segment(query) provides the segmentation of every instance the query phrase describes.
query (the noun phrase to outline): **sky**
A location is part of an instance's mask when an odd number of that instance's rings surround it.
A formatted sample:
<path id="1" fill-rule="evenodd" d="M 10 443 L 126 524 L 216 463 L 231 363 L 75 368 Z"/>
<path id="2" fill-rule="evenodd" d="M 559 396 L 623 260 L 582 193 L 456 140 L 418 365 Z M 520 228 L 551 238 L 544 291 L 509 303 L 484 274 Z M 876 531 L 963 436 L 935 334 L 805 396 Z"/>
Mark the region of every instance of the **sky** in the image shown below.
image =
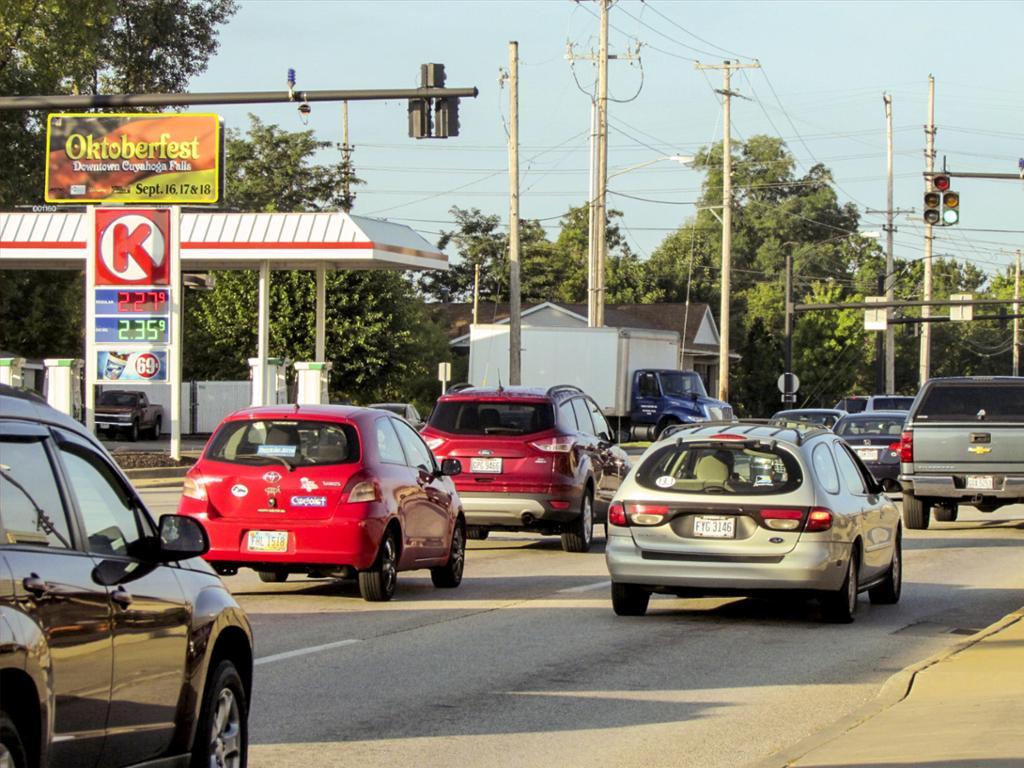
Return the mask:
<path id="1" fill-rule="evenodd" d="M 669 234 L 693 216 L 703 176 L 667 157 L 694 154 L 722 138 L 721 70 L 697 70 L 695 63 L 758 62 L 761 66 L 732 73 L 732 140 L 763 134 L 783 137 L 801 175 L 819 161 L 831 169 L 840 203 L 853 201 L 862 213 L 861 231 L 881 233 L 886 206 L 886 127 L 883 94 L 892 96 L 894 133 L 894 207 L 909 212 L 896 216 L 895 257 L 909 260 L 923 257 L 925 231 L 921 220 L 929 74 L 936 78 L 937 164 L 954 172 L 1016 173 L 1024 150 L 1024 104 L 1018 39 L 1024 27 L 1024 2 L 684 2 L 680 0 L 618 0 L 611 9 L 609 45 L 612 55 L 640 54 L 609 62 L 609 207 L 623 212 L 622 225 L 631 248 L 644 258 Z M 590 104 L 596 89 L 596 67 L 590 59 L 567 60 L 570 45 L 577 58 L 597 53 L 600 9 L 594 0 L 415 0 L 241 0 L 238 13 L 219 31 L 220 49 L 190 88 L 193 92 L 285 90 L 287 68 L 296 69 L 298 90 L 417 88 L 420 63 L 444 63 L 449 87 L 478 87 L 479 98 L 461 100 L 459 138 L 420 141 L 408 137 L 405 101 L 352 102 L 348 110 L 355 171 L 362 180 L 353 212 L 407 224 L 435 243 L 441 231 L 455 229 L 451 208 L 477 208 L 508 223 L 508 88 L 498 78 L 509 65 L 509 41 L 519 42 L 520 217 L 539 220 L 554 239 L 562 214 L 587 200 Z M 1024 180 L 953 179 L 961 198 L 961 224 L 936 229 L 934 254 L 970 262 L 988 273 L 1005 270 L 1024 243 Z M 293 103 L 219 107 L 227 126 L 245 132 L 249 112 L 288 131 L 312 129 L 321 141 L 341 142 L 342 105 L 316 102 L 305 126 Z M 338 160 L 333 150 L 319 160 Z"/>

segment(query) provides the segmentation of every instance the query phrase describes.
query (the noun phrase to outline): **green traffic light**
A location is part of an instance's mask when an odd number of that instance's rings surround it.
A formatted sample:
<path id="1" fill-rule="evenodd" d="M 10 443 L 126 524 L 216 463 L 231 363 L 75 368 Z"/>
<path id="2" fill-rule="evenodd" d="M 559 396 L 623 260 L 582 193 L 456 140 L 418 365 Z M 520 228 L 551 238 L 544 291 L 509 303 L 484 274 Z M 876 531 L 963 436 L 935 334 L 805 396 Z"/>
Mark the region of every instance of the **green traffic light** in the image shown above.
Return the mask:
<path id="1" fill-rule="evenodd" d="M 943 212 L 942 216 L 944 224 L 949 225 L 957 224 L 959 220 L 959 211 L 955 209 L 947 209 Z"/>

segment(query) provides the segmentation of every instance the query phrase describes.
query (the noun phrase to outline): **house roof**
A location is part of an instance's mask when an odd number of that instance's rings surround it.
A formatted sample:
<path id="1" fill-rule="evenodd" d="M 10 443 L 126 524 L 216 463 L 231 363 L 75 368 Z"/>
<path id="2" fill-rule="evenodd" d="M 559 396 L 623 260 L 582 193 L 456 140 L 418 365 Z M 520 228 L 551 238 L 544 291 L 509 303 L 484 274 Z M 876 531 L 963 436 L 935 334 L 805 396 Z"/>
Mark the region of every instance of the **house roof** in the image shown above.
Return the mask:
<path id="1" fill-rule="evenodd" d="M 659 303 L 655 304 L 625 304 L 605 305 L 605 325 L 611 327 L 675 331 L 681 335 L 688 350 L 718 353 L 718 344 L 699 343 L 696 338 L 704 318 L 708 316 L 717 338 L 718 329 L 706 303 Z M 435 305 L 435 309 L 445 318 L 445 328 L 450 341 L 454 341 L 468 335 L 472 318 L 472 303 L 445 303 Z M 578 303 L 550 302 L 521 305 L 524 318 L 546 306 L 576 317 L 585 325 L 587 318 L 587 305 Z M 509 316 L 509 303 L 482 302 L 479 306 L 478 319 L 481 323 L 507 323 Z"/>

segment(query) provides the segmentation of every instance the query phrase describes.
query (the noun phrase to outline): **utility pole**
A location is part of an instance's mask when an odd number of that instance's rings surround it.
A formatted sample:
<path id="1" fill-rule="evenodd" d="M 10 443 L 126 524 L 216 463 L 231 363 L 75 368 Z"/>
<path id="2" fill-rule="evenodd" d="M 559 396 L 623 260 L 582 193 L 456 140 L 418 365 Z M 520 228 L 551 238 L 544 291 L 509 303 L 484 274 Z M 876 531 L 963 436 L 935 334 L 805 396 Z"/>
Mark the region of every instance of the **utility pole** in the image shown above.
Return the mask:
<path id="1" fill-rule="evenodd" d="M 604 327 L 604 271 L 606 260 L 606 203 L 607 181 L 607 143 L 608 37 L 610 0 L 600 0 L 601 10 L 598 62 L 597 137 L 597 155 L 595 227 L 594 298 L 594 314 L 592 325 L 596 327 Z"/>
<path id="2" fill-rule="evenodd" d="M 738 94 L 730 89 L 731 70 L 745 68 L 760 68 L 760 63 L 745 64 L 735 63 L 726 60 L 720 65 L 704 65 L 698 62 L 694 66 L 698 69 L 723 69 L 723 88 L 717 92 L 723 96 L 723 200 L 722 223 L 722 256 L 721 279 L 719 377 L 718 398 L 728 402 L 729 392 L 729 376 L 731 276 L 731 205 L 732 201 L 731 168 L 731 124 L 730 109 L 731 97 Z"/>
<path id="3" fill-rule="evenodd" d="M 890 95 L 883 94 L 886 119 L 887 149 L 887 201 L 885 230 L 886 234 L 886 260 L 885 293 L 886 301 L 891 303 L 894 298 L 894 262 L 893 187 L 893 132 L 892 99 Z M 885 332 L 885 393 L 895 393 L 895 327 L 891 322 L 893 315 L 892 308 L 886 308 L 888 321 Z"/>
<path id="4" fill-rule="evenodd" d="M 509 44 L 510 89 L 509 146 L 510 217 L 509 231 L 510 293 L 510 340 L 509 381 L 511 385 L 521 385 L 521 328 L 520 273 L 519 208 L 519 168 L 518 151 L 519 147 L 518 126 L 518 43 L 512 40 Z"/>
<path id="5" fill-rule="evenodd" d="M 354 201 L 351 190 L 351 181 L 354 175 L 351 163 L 351 155 L 354 148 L 349 143 L 349 121 L 348 102 L 344 100 L 342 104 L 343 110 L 343 137 L 341 149 L 343 169 L 342 186 L 343 191 L 341 205 L 343 211 L 349 213 L 353 207 Z"/>
<path id="6" fill-rule="evenodd" d="M 1013 311 L 1015 316 L 1013 322 L 1013 376 L 1020 376 L 1020 295 L 1021 263 L 1021 252 L 1019 249 L 1016 253 L 1015 286 Z"/>
<path id="7" fill-rule="evenodd" d="M 474 325 L 478 323 L 479 288 L 480 276 L 480 265 L 476 263 L 474 270 L 474 285 L 473 298 L 472 321 Z"/>
<path id="8" fill-rule="evenodd" d="M 924 305 L 921 310 L 921 316 L 926 321 L 922 323 L 920 341 L 919 376 L 919 386 L 923 386 L 930 376 L 930 357 L 931 327 L 927 319 L 930 315 L 930 306 Z M 934 171 L 935 148 L 934 144 L 936 132 L 934 121 L 934 107 L 935 85 L 934 76 L 929 75 L 928 123 L 925 127 L 926 141 L 926 167 L 928 174 Z M 932 271 L 933 225 L 925 223 L 923 298 L 926 302 L 932 300 Z M 931 187 L 929 179 L 926 183 L 926 189 Z"/>
<path id="9" fill-rule="evenodd" d="M 596 318 L 597 295 L 595 289 L 596 283 L 597 247 L 596 224 L 597 186 L 597 109 L 596 100 L 591 100 L 591 129 L 589 146 L 590 162 L 588 201 L 588 277 L 587 285 L 588 327 L 597 327 Z"/>

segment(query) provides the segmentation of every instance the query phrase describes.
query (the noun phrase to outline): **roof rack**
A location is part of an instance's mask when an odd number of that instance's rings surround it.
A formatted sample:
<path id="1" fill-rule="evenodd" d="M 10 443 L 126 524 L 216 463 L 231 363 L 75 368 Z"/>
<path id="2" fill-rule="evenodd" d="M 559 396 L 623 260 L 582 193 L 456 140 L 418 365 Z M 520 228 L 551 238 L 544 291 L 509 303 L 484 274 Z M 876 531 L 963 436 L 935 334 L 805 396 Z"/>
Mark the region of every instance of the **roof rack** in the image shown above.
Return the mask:
<path id="1" fill-rule="evenodd" d="M 561 392 L 583 393 L 583 390 L 579 386 L 564 384 L 550 386 L 546 393 L 549 397 Z"/>
<path id="2" fill-rule="evenodd" d="M 825 435 L 831 431 L 822 426 L 793 420 L 745 418 L 733 421 L 719 420 L 696 422 L 674 425 L 667 428 L 661 434 L 662 438 L 686 431 L 709 427 L 748 427 L 744 430 L 740 430 L 742 434 L 748 434 L 758 427 L 773 427 L 777 428 L 768 436 L 773 437 L 785 431 L 792 431 L 795 436 L 795 442 L 799 446 L 807 439 L 820 433 Z"/>

